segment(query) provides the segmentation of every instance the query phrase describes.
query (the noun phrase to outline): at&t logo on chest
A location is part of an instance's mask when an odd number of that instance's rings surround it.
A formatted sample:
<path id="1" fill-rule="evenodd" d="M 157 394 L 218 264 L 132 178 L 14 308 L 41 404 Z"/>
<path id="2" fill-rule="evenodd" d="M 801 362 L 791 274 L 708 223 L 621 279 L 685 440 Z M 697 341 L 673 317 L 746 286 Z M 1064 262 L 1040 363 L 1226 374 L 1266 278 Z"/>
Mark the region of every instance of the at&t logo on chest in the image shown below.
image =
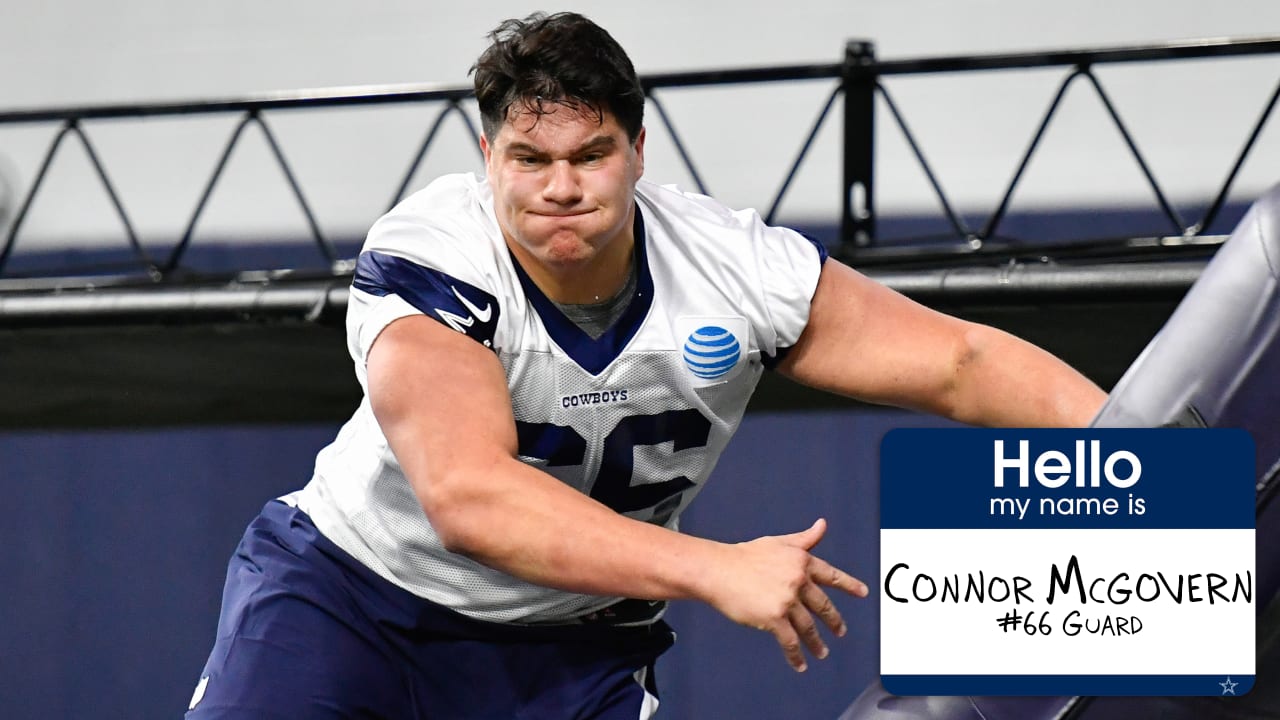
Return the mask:
<path id="1" fill-rule="evenodd" d="M 719 384 L 732 379 L 745 365 L 749 349 L 746 318 L 731 316 L 680 317 L 676 324 L 677 339 L 684 367 L 690 374 L 695 388 Z"/>

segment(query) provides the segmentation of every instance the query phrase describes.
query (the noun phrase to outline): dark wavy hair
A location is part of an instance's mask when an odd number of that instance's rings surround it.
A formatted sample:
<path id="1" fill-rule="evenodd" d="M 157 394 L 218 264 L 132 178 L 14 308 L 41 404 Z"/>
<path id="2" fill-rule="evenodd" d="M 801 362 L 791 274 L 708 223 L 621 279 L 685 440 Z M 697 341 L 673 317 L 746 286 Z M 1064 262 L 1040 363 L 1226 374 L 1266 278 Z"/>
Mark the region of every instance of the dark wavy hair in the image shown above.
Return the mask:
<path id="1" fill-rule="evenodd" d="M 525 18 L 505 20 L 489 36 L 491 43 L 471 69 L 485 134 L 492 142 L 514 104 L 538 116 L 556 111 L 558 105 L 593 113 L 602 124 L 605 110 L 613 114 L 633 143 L 642 128 L 645 97 L 632 63 L 626 53 L 607 31 L 580 14 L 566 12 L 549 15 L 539 12 Z"/>

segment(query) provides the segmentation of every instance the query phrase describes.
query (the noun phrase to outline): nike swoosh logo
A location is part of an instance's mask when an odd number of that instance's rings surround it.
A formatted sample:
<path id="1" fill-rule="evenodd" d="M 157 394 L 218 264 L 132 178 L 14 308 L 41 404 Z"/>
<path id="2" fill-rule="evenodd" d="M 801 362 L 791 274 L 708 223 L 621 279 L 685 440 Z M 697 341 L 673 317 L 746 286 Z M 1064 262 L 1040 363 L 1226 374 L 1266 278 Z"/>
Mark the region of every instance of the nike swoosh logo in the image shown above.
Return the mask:
<path id="1" fill-rule="evenodd" d="M 480 323 L 485 323 L 490 320 L 492 313 L 492 307 L 488 302 L 483 310 L 480 309 L 461 294 L 455 287 L 451 286 L 451 289 L 457 298 L 474 316 Z"/>

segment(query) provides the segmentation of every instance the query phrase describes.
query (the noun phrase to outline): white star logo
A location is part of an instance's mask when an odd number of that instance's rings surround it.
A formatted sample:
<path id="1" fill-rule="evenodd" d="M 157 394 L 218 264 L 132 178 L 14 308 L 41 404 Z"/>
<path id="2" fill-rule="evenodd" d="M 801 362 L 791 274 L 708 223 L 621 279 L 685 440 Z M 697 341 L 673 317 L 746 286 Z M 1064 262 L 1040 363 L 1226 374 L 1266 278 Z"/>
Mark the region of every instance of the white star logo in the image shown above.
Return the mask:
<path id="1" fill-rule="evenodd" d="M 1228 676 L 1225 682 L 1219 683 L 1219 684 L 1223 689 L 1222 694 L 1225 695 L 1229 694 L 1231 695 L 1235 695 L 1235 688 L 1239 684 L 1235 682 Z"/>

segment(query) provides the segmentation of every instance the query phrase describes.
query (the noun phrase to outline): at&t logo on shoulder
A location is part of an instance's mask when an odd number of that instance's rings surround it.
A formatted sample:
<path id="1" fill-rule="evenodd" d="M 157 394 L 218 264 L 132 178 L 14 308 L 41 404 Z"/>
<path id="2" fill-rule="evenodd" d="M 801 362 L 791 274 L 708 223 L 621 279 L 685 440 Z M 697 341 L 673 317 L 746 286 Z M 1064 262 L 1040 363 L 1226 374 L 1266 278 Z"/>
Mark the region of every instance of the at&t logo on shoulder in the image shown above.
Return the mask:
<path id="1" fill-rule="evenodd" d="M 703 386 L 721 383 L 731 379 L 743 365 L 748 350 L 746 320 L 740 317 L 686 317 L 679 320 L 677 330 L 683 364 L 695 380 L 695 385 Z"/>
<path id="2" fill-rule="evenodd" d="M 694 375 L 703 379 L 717 379 L 727 374 L 737 363 L 741 355 L 741 345 L 727 329 L 709 324 L 690 334 L 684 345 L 683 351 L 685 363 Z"/>

